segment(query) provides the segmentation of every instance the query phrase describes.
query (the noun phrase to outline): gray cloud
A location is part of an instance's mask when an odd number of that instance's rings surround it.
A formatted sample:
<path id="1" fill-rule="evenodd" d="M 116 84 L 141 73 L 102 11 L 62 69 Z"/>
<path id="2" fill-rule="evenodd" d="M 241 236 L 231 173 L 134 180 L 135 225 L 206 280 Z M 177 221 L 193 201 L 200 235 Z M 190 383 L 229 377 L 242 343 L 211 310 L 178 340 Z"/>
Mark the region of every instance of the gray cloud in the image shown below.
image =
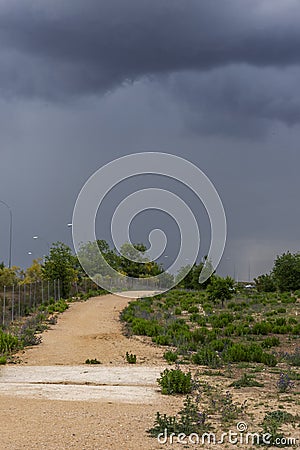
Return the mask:
<path id="1" fill-rule="evenodd" d="M 169 76 L 165 85 L 166 89 L 179 101 L 186 123 L 191 129 L 199 133 L 256 137 L 261 137 L 270 128 L 274 127 L 274 123 L 281 122 L 288 127 L 298 124 L 300 120 L 300 94 L 298 88 L 300 77 L 300 67 L 293 67 L 288 70 L 269 68 L 259 68 L 246 65 L 232 65 L 202 73 L 194 72 L 175 74 Z"/>
<path id="2" fill-rule="evenodd" d="M 297 1 L 288 0 L 283 3 L 276 0 L 227 0 L 220 2 L 209 0 L 205 1 L 191 0 L 104 0 L 100 2 L 93 0 L 51 0 L 42 3 L 36 0 L 22 3 L 16 0 L 11 0 L 0 4 L 0 81 L 2 93 L 57 98 L 107 91 L 120 84 L 130 82 L 144 76 L 191 70 L 206 70 L 227 65 L 244 63 L 264 67 L 268 66 L 281 67 L 297 64 L 300 59 L 299 46 L 300 38 L 299 18 L 300 6 Z"/>

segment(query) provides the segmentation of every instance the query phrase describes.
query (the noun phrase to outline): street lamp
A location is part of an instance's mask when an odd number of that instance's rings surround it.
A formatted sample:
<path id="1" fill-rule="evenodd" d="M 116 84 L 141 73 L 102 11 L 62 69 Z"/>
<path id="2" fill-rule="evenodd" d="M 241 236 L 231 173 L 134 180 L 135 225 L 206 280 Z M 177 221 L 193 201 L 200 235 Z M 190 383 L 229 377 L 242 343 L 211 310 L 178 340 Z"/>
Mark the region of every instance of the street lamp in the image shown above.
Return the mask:
<path id="1" fill-rule="evenodd" d="M 36 240 L 41 239 L 45 244 L 46 242 L 47 248 L 48 246 L 48 251 L 50 251 L 50 246 L 49 242 L 48 242 L 43 238 L 37 235 L 33 236 L 33 239 Z"/>
<path id="2" fill-rule="evenodd" d="M 11 268 L 12 252 L 12 226 L 13 220 L 12 215 L 12 211 L 8 204 L 5 202 L 1 200 L 0 199 L 0 203 L 1 203 L 7 207 L 9 211 L 10 217 L 9 235 L 9 268 Z"/>

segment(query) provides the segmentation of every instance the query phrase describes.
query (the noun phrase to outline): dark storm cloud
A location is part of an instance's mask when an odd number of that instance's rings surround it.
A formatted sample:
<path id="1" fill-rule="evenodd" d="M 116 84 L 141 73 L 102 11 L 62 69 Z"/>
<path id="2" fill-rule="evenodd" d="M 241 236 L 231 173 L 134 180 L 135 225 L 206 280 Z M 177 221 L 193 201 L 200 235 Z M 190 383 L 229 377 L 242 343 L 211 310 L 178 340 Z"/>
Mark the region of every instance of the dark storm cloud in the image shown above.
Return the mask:
<path id="1" fill-rule="evenodd" d="M 170 93 L 180 101 L 182 113 L 190 129 L 201 133 L 255 137 L 261 137 L 268 128 L 276 126 L 276 122 L 281 122 L 290 127 L 300 122 L 300 93 L 298 88 L 300 77 L 300 67 L 293 67 L 288 70 L 269 68 L 260 68 L 243 65 L 235 65 L 200 73 L 188 73 L 174 74 L 168 77 L 166 88 Z"/>
<path id="2" fill-rule="evenodd" d="M 95 1 L 64 0 L 32 1 L 3 0 L 0 5 L 0 81 L 2 95 L 14 94 L 55 98 L 106 91 L 118 85 L 146 76 L 192 70 L 206 70 L 232 64 L 246 63 L 251 65 L 280 67 L 297 64 L 300 59 L 299 45 L 300 41 L 299 13 L 300 5 L 298 1 L 258 0 L 205 0 L 109 0 Z"/>

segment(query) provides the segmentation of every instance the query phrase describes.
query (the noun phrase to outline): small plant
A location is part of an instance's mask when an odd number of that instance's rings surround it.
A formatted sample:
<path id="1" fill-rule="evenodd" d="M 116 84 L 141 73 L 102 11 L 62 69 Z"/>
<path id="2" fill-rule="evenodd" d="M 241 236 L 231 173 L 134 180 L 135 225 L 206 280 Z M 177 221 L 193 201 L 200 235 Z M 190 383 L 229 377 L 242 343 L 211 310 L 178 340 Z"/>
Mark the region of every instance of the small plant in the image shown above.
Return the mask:
<path id="1" fill-rule="evenodd" d="M 192 377 L 190 372 L 185 373 L 179 368 L 174 369 L 165 369 L 161 374 L 160 378 L 157 379 L 158 384 L 160 385 L 162 394 L 170 395 L 179 394 L 189 394 L 192 390 Z"/>
<path id="2" fill-rule="evenodd" d="M 179 411 L 177 415 L 173 416 L 162 415 L 158 412 L 157 412 L 154 426 L 148 431 L 153 437 L 157 437 L 161 432 L 169 435 L 174 432 L 176 436 L 182 433 L 189 435 L 192 433 L 196 433 L 203 432 L 210 429 L 210 424 L 206 422 L 207 417 L 205 412 L 200 412 L 198 408 L 198 402 L 188 395 L 185 400 L 183 408 Z"/>
<path id="3" fill-rule="evenodd" d="M 5 356 L 0 356 L 0 365 L 5 365 L 7 362 L 7 357 Z"/>
<path id="4" fill-rule="evenodd" d="M 0 353 L 9 353 L 15 350 L 19 347 L 19 342 L 18 338 L 8 333 L 5 333 L 0 330 Z"/>
<path id="5" fill-rule="evenodd" d="M 126 361 L 130 364 L 136 364 L 136 362 L 137 358 L 135 354 L 129 353 L 127 350 L 126 355 Z"/>
<path id="6" fill-rule="evenodd" d="M 280 345 L 280 341 L 278 337 L 272 336 L 273 337 L 268 337 L 262 341 L 261 346 L 264 348 L 269 348 L 274 347 Z"/>
<path id="7" fill-rule="evenodd" d="M 176 352 L 170 351 L 166 351 L 163 356 L 164 356 L 164 357 L 169 364 L 175 363 L 177 361 L 178 357 L 178 353 Z"/>
<path id="8" fill-rule="evenodd" d="M 96 358 L 94 359 L 87 359 L 85 362 L 85 364 L 95 365 L 100 364 L 102 363 Z"/>
<path id="9" fill-rule="evenodd" d="M 294 388 L 294 384 L 291 380 L 289 375 L 287 374 L 282 373 L 281 372 L 280 377 L 277 383 L 277 388 L 280 393 L 283 393 L 288 392 Z"/>
<path id="10" fill-rule="evenodd" d="M 284 356 L 284 357 L 288 363 L 289 364 L 292 366 L 296 366 L 299 367 L 300 365 L 300 348 L 297 348 L 294 352 L 289 354 L 287 352 Z"/>
<path id="11" fill-rule="evenodd" d="M 244 373 L 242 377 L 238 380 L 235 381 L 229 385 L 229 387 L 233 387 L 237 389 L 241 388 L 242 387 L 261 387 L 265 386 L 263 384 L 258 382 L 255 380 L 253 375 L 249 375 L 245 373 Z"/>
<path id="12" fill-rule="evenodd" d="M 262 422 L 263 432 L 270 434 L 273 441 L 277 438 L 282 437 L 281 428 L 282 424 L 292 423 L 294 425 L 296 419 L 299 419 L 291 414 L 281 410 L 275 410 L 277 411 L 267 412 Z"/>
<path id="13" fill-rule="evenodd" d="M 232 395 L 227 390 L 226 394 L 221 396 L 219 400 L 219 408 L 221 412 L 221 417 L 223 422 L 228 423 L 239 418 L 241 414 L 243 414 L 246 407 L 246 401 L 240 406 L 237 404 L 233 403 Z"/>
<path id="14" fill-rule="evenodd" d="M 168 434 L 173 433 L 177 434 L 179 431 L 179 425 L 176 416 L 168 416 L 164 413 L 163 415 L 158 412 L 157 412 L 153 427 L 147 431 L 151 436 L 156 437 L 160 434 L 165 432 Z"/>

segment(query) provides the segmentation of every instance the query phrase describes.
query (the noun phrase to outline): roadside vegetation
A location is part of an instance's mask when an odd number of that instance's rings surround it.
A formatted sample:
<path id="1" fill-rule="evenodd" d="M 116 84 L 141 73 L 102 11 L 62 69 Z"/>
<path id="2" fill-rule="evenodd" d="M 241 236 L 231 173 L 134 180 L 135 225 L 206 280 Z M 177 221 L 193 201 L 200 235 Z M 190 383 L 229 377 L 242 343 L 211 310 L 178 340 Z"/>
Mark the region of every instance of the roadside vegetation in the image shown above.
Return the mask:
<path id="1" fill-rule="evenodd" d="M 120 315 L 126 335 L 144 336 L 145 341 L 160 346 L 164 351 L 164 358 L 168 366 L 157 381 L 163 395 L 183 395 L 183 408 L 171 415 L 158 411 L 152 426 L 148 431 L 151 436 L 178 434 L 202 433 L 236 428 L 237 422 L 243 421 L 252 426 L 252 431 L 271 434 L 272 443 L 277 438 L 299 435 L 300 419 L 299 413 L 300 399 L 300 268 L 298 255 L 285 254 L 275 260 L 273 272 L 258 278 L 251 288 L 245 288 L 244 283 L 236 284 L 228 277 L 222 279 L 214 275 L 206 286 L 195 289 L 195 278 L 190 272 L 188 280 L 181 281 L 180 289 L 174 289 L 158 296 L 140 299 L 130 302 Z M 290 279 L 287 285 L 283 273 Z M 277 447 L 286 448 L 290 446 L 285 444 Z"/>

